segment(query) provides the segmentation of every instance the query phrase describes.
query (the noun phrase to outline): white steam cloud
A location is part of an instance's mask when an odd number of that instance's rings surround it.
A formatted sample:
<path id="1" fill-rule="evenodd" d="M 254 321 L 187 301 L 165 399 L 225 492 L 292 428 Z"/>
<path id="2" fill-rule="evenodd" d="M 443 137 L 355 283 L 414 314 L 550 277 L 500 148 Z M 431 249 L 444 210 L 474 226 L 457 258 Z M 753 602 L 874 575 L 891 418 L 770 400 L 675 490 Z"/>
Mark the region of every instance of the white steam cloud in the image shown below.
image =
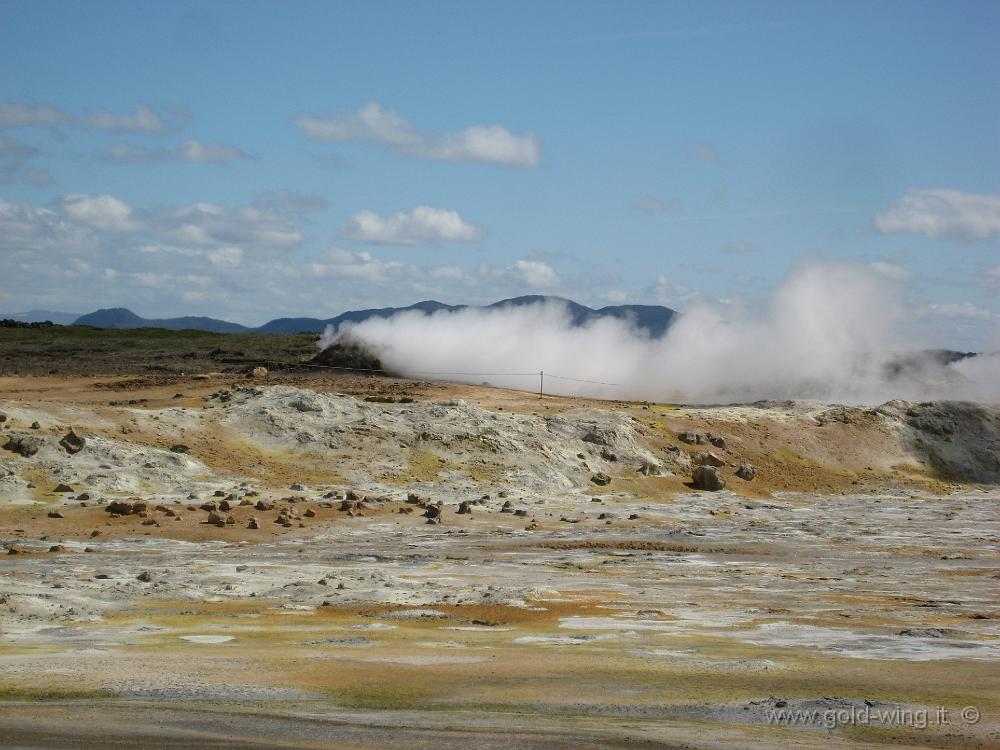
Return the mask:
<path id="1" fill-rule="evenodd" d="M 565 306 L 558 302 L 494 309 L 470 308 L 432 313 L 409 312 L 326 331 L 323 347 L 345 334 L 367 346 L 390 371 L 413 377 L 495 385 L 528 390 L 538 388 L 538 371 L 545 371 L 545 393 L 625 399 L 697 403 L 747 402 L 763 399 L 805 399 L 869 404 L 891 399 L 956 398 L 1000 402 L 1000 355 L 981 356 L 948 365 L 920 353 L 920 345 L 902 340 L 899 330 L 907 314 L 898 282 L 863 265 L 815 263 L 794 271 L 760 314 L 700 303 L 686 310 L 660 338 L 652 339 L 629 321 L 602 317 L 574 327 Z"/>

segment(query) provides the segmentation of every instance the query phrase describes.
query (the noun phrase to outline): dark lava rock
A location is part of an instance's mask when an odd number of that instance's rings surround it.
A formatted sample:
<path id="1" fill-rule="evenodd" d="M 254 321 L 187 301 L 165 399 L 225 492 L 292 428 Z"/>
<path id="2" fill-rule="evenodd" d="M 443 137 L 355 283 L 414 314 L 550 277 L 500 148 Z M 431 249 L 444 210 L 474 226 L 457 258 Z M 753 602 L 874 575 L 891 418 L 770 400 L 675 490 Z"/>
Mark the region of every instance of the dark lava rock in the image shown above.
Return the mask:
<path id="1" fill-rule="evenodd" d="M 693 484 L 696 489 L 715 492 L 725 489 L 725 480 L 715 467 L 707 465 L 701 465 L 693 472 Z"/>

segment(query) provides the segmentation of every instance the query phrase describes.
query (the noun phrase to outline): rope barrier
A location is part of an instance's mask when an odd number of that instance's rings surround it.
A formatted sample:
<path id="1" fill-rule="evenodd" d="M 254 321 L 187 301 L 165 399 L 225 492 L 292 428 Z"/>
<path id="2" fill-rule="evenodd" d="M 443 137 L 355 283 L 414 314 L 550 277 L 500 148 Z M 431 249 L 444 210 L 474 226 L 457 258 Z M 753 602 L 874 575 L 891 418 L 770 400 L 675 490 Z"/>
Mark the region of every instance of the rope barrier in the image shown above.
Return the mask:
<path id="1" fill-rule="evenodd" d="M 602 381 L 590 380 L 539 372 L 485 372 L 463 371 L 441 371 L 409 370 L 407 374 L 412 375 L 470 376 L 483 377 L 540 377 L 540 385 L 539 392 L 541 396 L 545 376 L 566 381 L 609 386 L 615 386 L 619 384 Z M 384 369 L 325 365 L 301 362 L 295 363 L 270 360 L 264 360 L 265 364 L 283 367 L 298 368 L 308 368 L 359 372 L 380 373 L 387 375 L 395 375 Z"/>

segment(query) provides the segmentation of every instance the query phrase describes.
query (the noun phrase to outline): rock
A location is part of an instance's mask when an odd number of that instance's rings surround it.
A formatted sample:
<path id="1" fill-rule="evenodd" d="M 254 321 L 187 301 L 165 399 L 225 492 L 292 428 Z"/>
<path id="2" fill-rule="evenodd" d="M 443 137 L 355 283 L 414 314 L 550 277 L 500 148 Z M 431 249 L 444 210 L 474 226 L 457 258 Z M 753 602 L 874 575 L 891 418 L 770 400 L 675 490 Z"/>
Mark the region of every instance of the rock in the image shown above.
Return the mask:
<path id="1" fill-rule="evenodd" d="M 637 472 L 645 476 L 658 476 L 660 472 L 660 468 L 657 464 L 647 461 L 643 461 Z"/>
<path id="2" fill-rule="evenodd" d="M 716 435 L 712 433 L 708 433 L 706 436 L 708 442 L 717 448 L 725 450 L 727 445 L 725 440 L 722 436 Z"/>
<path id="3" fill-rule="evenodd" d="M 303 516 L 311 518 L 316 516 L 316 512 L 313 509 L 309 508 L 304 511 Z"/>
<path id="4" fill-rule="evenodd" d="M 693 484 L 696 489 L 715 492 L 725 489 L 725 480 L 719 473 L 715 467 L 707 465 L 701 465 L 693 472 Z"/>
<path id="5" fill-rule="evenodd" d="M 725 465 L 725 461 L 713 453 L 708 452 L 699 454 L 692 460 L 696 466 L 708 465 L 706 466 L 719 467 Z"/>
<path id="6" fill-rule="evenodd" d="M 502 513 L 513 513 L 513 507 L 511 501 L 507 500 L 503 504 L 500 511 Z"/>
<path id="7" fill-rule="evenodd" d="M 605 486 L 610 484 L 611 480 L 610 476 L 602 472 L 599 472 L 592 476 L 590 481 L 596 485 L 601 486 Z"/>
<path id="8" fill-rule="evenodd" d="M 208 516 L 207 523 L 219 526 L 224 526 L 226 522 L 226 518 L 220 513 L 216 511 L 211 511 Z"/>
<path id="9" fill-rule="evenodd" d="M 27 552 L 23 546 L 16 544 L 14 544 L 7 547 L 7 555 L 13 555 L 24 554 Z"/>
<path id="10" fill-rule="evenodd" d="M 57 544 L 50 546 L 48 551 L 51 553 L 62 553 L 66 551 L 66 549 L 63 545 Z"/>
<path id="11" fill-rule="evenodd" d="M 688 431 L 677 434 L 678 440 L 687 444 L 695 444 L 699 443 L 699 436 L 693 432 Z"/>
<path id="12" fill-rule="evenodd" d="M 301 492 L 305 491 L 305 486 L 300 483 L 294 483 L 290 485 L 290 490 L 296 492 Z"/>
<path id="13" fill-rule="evenodd" d="M 209 512 L 214 511 L 219 509 L 219 504 L 214 501 L 207 501 L 199 506 L 200 509 Z"/>
<path id="14" fill-rule="evenodd" d="M 457 513 L 461 515 L 467 514 L 471 514 L 472 510 L 469 501 L 462 501 L 459 505 Z"/>
<path id="15" fill-rule="evenodd" d="M 139 500 L 116 500 L 109 503 L 106 507 L 106 512 L 115 515 L 135 515 L 146 511 L 148 505 L 144 502 Z"/>
<path id="16" fill-rule="evenodd" d="M 176 444 L 171 446 L 170 451 L 174 453 L 185 454 L 189 453 L 189 447 L 184 444 Z"/>
<path id="17" fill-rule="evenodd" d="M 423 516 L 429 519 L 437 519 L 441 514 L 441 508 L 435 505 L 427 508 Z"/>
<path id="18" fill-rule="evenodd" d="M 57 511 L 50 511 L 47 515 L 49 518 L 60 519 L 64 518 L 64 516 L 61 512 Z"/>
<path id="19" fill-rule="evenodd" d="M 71 493 L 76 491 L 72 487 L 64 483 L 59 483 L 53 490 L 54 493 Z"/>
<path id="20" fill-rule="evenodd" d="M 255 508 L 260 511 L 268 511 L 274 509 L 274 503 L 263 499 L 261 499 L 255 504 Z"/>
<path id="21" fill-rule="evenodd" d="M 528 511 L 524 509 L 519 509 L 514 512 L 515 517 L 516 516 L 521 517 L 525 517 L 528 515 Z"/>
<path id="22" fill-rule="evenodd" d="M 75 454 L 82 450 L 86 442 L 84 438 L 78 435 L 70 428 L 70 431 L 60 439 L 59 444 L 70 454 Z"/>
<path id="23" fill-rule="evenodd" d="M 233 503 L 226 499 L 223 500 L 218 503 L 218 509 L 222 511 L 230 511 L 234 507 Z"/>
<path id="24" fill-rule="evenodd" d="M 600 457 L 605 460 L 611 462 L 618 462 L 618 456 L 605 448 L 600 451 Z"/>
<path id="25" fill-rule="evenodd" d="M 36 430 L 39 430 L 41 427 L 40 423 L 37 421 L 31 422 L 30 429 Z"/>
<path id="26" fill-rule="evenodd" d="M 260 524 L 259 520 L 255 517 L 251 517 L 248 523 L 247 528 L 257 530 L 255 529 L 260 529 Z"/>
<path id="27" fill-rule="evenodd" d="M 17 435 L 11 435 L 8 440 L 7 444 L 4 446 L 6 450 L 16 453 L 24 457 L 30 457 L 36 454 L 43 444 L 43 441 L 39 438 L 31 436 Z"/>
<path id="28" fill-rule="evenodd" d="M 135 579 L 141 582 L 150 583 L 154 581 L 154 575 L 149 571 L 142 571 Z"/>
<path id="29" fill-rule="evenodd" d="M 250 373 L 251 377 L 258 379 L 266 379 L 268 376 L 268 370 L 266 367 L 258 366 L 252 369 Z"/>
<path id="30" fill-rule="evenodd" d="M 583 442 L 604 446 L 608 446 L 609 444 L 606 438 L 602 435 L 595 431 L 590 431 L 582 437 Z"/>
<path id="31" fill-rule="evenodd" d="M 756 467 L 749 463 L 743 463 L 734 474 L 745 481 L 749 481 L 753 480 L 757 473 Z"/>

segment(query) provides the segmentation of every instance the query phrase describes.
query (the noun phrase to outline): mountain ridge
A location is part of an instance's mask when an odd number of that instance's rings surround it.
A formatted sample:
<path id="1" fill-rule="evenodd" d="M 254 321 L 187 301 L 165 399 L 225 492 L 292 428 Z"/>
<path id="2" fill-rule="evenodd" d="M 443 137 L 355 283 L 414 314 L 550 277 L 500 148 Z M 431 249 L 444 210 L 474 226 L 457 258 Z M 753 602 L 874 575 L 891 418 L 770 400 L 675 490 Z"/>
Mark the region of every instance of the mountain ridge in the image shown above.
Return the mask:
<path id="1" fill-rule="evenodd" d="M 358 323 L 374 317 L 384 318 L 408 311 L 431 313 L 441 310 L 453 311 L 470 308 L 488 310 L 547 302 L 558 302 L 566 304 L 574 325 L 581 325 L 594 318 L 609 317 L 634 320 L 637 326 L 655 337 L 662 335 L 678 313 L 673 309 L 657 305 L 615 305 L 594 309 L 563 297 L 527 295 L 501 300 L 485 306 L 452 305 L 433 300 L 424 300 L 405 307 L 392 307 L 349 310 L 330 318 L 295 317 L 277 318 L 256 327 L 249 327 L 223 320 L 201 316 L 185 316 L 173 318 L 143 318 L 127 308 L 103 308 L 79 317 L 71 324 L 105 328 L 163 328 L 171 330 L 193 329 L 221 333 L 320 333 L 330 325 L 338 327 L 344 323 Z"/>

